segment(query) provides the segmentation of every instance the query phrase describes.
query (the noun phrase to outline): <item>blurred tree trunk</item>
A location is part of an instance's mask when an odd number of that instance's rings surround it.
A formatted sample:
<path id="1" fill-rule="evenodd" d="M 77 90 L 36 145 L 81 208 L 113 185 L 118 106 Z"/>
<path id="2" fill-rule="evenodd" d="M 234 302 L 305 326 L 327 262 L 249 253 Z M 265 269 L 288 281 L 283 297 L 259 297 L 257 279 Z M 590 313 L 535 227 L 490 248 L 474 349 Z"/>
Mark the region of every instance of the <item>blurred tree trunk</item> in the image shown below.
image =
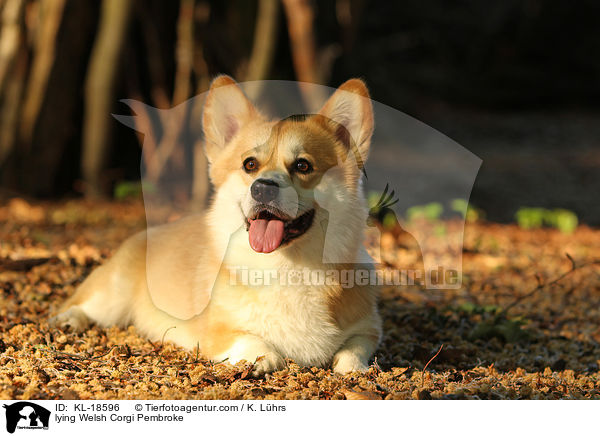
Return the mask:
<path id="1" fill-rule="evenodd" d="M 24 16 L 24 0 L 9 0 L 2 3 L 1 16 L 0 41 L 0 89 L 4 89 L 5 81 L 16 59 L 22 36 L 22 29 Z"/>
<path id="2" fill-rule="evenodd" d="M 106 164 L 110 143 L 110 124 L 112 120 L 110 114 L 114 99 L 115 81 L 119 63 L 119 59 L 126 35 L 133 0 L 103 0 L 99 28 L 91 57 L 85 85 L 85 116 L 83 130 L 83 143 L 81 167 L 84 184 L 85 194 L 89 196 L 99 196 L 105 194 L 106 190 L 103 185 L 102 172 Z"/>
<path id="3" fill-rule="evenodd" d="M 169 172 L 185 179 L 185 175 L 192 172 L 194 163 L 186 162 L 185 147 L 181 147 L 181 139 L 188 127 L 190 107 L 186 101 L 190 98 L 192 73 L 194 62 L 194 22 L 195 0 L 180 0 L 177 22 L 175 48 L 175 70 L 172 97 L 169 97 L 164 73 L 165 62 L 159 54 L 160 41 L 156 36 L 152 20 L 147 18 L 142 22 L 147 51 L 149 55 L 149 69 L 151 80 L 151 91 L 154 105 L 162 109 L 171 109 L 171 116 L 159 119 L 160 125 L 155 125 L 157 121 L 152 119 L 149 108 L 142 107 L 136 109 L 137 121 L 144 129 L 146 133 L 140 143 L 143 147 L 144 171 L 143 178 L 155 186 L 159 185 L 162 177 Z M 171 194 L 181 200 L 188 200 L 190 196 L 190 186 L 177 186 Z M 182 111 L 172 110 L 176 105 L 185 104 Z M 140 11 L 143 16 L 147 16 L 144 11 Z"/>
<path id="4" fill-rule="evenodd" d="M 177 38 L 175 50 L 176 62 L 176 69 L 173 96 L 173 105 L 177 105 L 185 101 L 190 97 L 191 78 L 194 51 L 193 47 L 194 43 L 194 20 L 195 0 L 180 0 L 180 9 L 177 27 Z"/>
<path id="5" fill-rule="evenodd" d="M 0 136 L 0 168 L 2 168 L 8 163 L 6 162 L 14 153 L 14 147 L 17 140 L 18 117 L 21 106 L 21 101 L 27 69 L 28 57 L 25 51 L 21 50 L 13 70 L 13 74 L 8 81 L 1 100 L 2 104 L 0 108 L 0 131 L 3 133 Z M 0 178 L 0 183 L 7 183 Z M 11 184 L 15 183 L 13 179 Z"/>
<path id="6" fill-rule="evenodd" d="M 0 33 L 0 46 L 4 48 L 0 63 L 2 82 L 0 89 L 0 182 L 4 187 L 31 195 L 49 195 L 57 193 L 57 189 L 72 189 L 75 174 L 72 164 L 78 161 L 79 147 L 72 149 L 78 134 L 80 93 L 79 88 L 83 76 L 82 68 L 87 62 L 90 40 L 95 28 L 97 10 L 92 4 L 70 0 L 4 0 L 2 9 L 3 23 Z M 20 15 L 13 15 L 12 26 L 6 18 L 11 9 L 20 11 Z M 14 30 L 18 30 L 18 38 L 14 39 Z M 8 41 L 18 42 L 16 47 Z"/>
<path id="7" fill-rule="evenodd" d="M 316 64 L 316 49 L 313 26 L 314 14 L 313 7 L 310 0 L 283 0 L 287 18 L 290 41 L 294 66 L 297 78 L 302 82 L 319 83 L 318 70 Z"/>
<path id="8" fill-rule="evenodd" d="M 23 86 L 27 64 L 27 55 L 23 47 L 24 43 L 23 29 L 24 25 L 24 0 L 9 0 L 2 3 L 0 37 L 0 100 L 2 104 L 0 108 L 0 128 L 2 133 L 0 137 L 0 168 L 2 168 L 5 161 L 10 155 L 13 150 L 16 139 L 17 126 Z"/>
<path id="9" fill-rule="evenodd" d="M 320 69 L 318 65 L 318 57 L 315 39 L 314 22 L 314 10 L 310 0 L 282 0 L 286 14 L 292 55 L 297 81 L 309 83 L 323 84 L 323 79 L 320 74 Z M 301 92 L 306 106 L 309 112 L 314 112 L 318 109 L 323 100 L 321 89 L 308 86 L 304 86 L 300 82 L 299 87 Z"/>
<path id="10" fill-rule="evenodd" d="M 208 21 L 210 14 L 210 7 L 207 2 L 202 1 L 195 7 L 195 15 L 196 19 L 195 24 L 194 41 L 193 66 L 196 83 L 196 94 L 198 95 L 208 90 L 210 82 L 209 68 L 204 57 L 204 48 L 202 38 L 200 37 L 201 31 Z M 205 154 L 202 140 L 196 140 L 193 147 L 193 181 L 191 189 L 191 210 L 202 211 L 206 206 L 210 190 L 210 186 L 208 178 L 208 162 Z M 201 123 L 193 120 L 201 120 L 202 112 L 202 106 L 198 100 L 191 109 L 190 118 L 192 121 L 189 126 L 191 135 L 195 137 L 201 137 L 200 128 Z"/>
<path id="11" fill-rule="evenodd" d="M 349 53 L 353 50 L 358 34 L 360 19 L 363 14 L 366 1 L 364 0 L 336 0 L 336 15 L 337 21 L 341 28 L 341 40 L 344 52 Z"/>
<path id="12" fill-rule="evenodd" d="M 243 80 L 248 81 L 262 81 L 267 79 L 271 70 L 276 46 L 278 25 L 279 23 L 279 2 L 271 0 L 260 0 L 258 4 L 257 16 L 254 28 L 254 36 L 252 50 L 243 76 Z M 261 82 L 258 85 L 248 90 L 248 96 L 251 100 L 255 100 L 261 95 L 263 87 Z"/>
<path id="13" fill-rule="evenodd" d="M 42 196 L 56 195 L 63 192 L 74 190 L 74 181 L 79 178 L 79 165 L 81 149 L 80 137 L 83 120 L 82 108 L 83 104 L 82 88 L 97 25 L 99 9 L 97 2 L 82 2 L 75 0 L 66 0 L 60 27 L 55 42 L 56 46 L 54 59 L 37 117 L 32 127 L 31 140 L 27 144 L 22 137 L 17 144 L 19 153 L 20 189 L 31 195 Z M 32 36 L 35 29 L 30 29 Z M 37 24 L 32 22 L 31 28 Z"/>
<path id="14" fill-rule="evenodd" d="M 45 96 L 49 77 L 54 61 L 58 30 L 61 25 L 65 0 L 41 0 L 38 5 L 39 11 L 39 28 L 35 36 L 33 61 L 26 89 L 26 94 L 23 105 L 22 116 L 20 122 L 20 138 L 23 143 L 29 145 L 32 139 L 35 124 Z"/>

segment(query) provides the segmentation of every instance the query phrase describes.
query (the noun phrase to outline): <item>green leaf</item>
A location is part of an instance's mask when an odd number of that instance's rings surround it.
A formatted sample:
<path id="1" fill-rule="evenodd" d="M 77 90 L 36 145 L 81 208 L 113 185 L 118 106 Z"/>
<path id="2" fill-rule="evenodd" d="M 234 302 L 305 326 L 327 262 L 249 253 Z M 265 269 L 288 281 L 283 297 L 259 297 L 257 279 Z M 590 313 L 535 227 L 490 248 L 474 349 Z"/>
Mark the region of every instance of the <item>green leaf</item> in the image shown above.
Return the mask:
<path id="1" fill-rule="evenodd" d="M 511 343 L 525 341 L 529 340 L 531 337 L 530 333 L 521 327 L 526 323 L 521 319 L 517 318 L 511 320 L 505 319 L 486 321 L 477 324 L 469 336 L 470 340 L 475 340 L 479 339 L 484 340 L 489 340 L 495 337 L 505 342 L 509 342 Z"/>
<path id="2" fill-rule="evenodd" d="M 533 229 L 540 228 L 542 225 L 546 216 L 546 210 L 542 208 L 520 208 L 515 215 L 516 220 L 519 226 L 524 229 Z"/>
<path id="3" fill-rule="evenodd" d="M 115 187 L 114 192 L 114 198 L 118 200 L 123 200 L 131 198 L 141 198 L 144 192 L 149 193 L 155 192 L 156 190 L 155 186 L 151 183 L 146 181 L 145 182 L 133 181 L 123 181 L 118 183 Z"/>
<path id="4" fill-rule="evenodd" d="M 409 208 L 408 208 L 406 212 L 406 216 L 408 222 L 413 221 L 420 219 L 425 219 L 425 215 L 423 206 L 413 206 Z"/>
<path id="5" fill-rule="evenodd" d="M 552 211 L 554 219 L 554 227 L 561 231 L 563 233 L 571 233 L 577 228 L 578 224 L 578 219 L 577 215 L 573 212 L 568 210 L 562 209 L 556 209 Z"/>
<path id="6" fill-rule="evenodd" d="M 477 307 L 474 303 L 470 302 L 466 302 L 458 306 L 458 311 L 461 311 L 467 313 L 474 313 Z"/>
<path id="7" fill-rule="evenodd" d="M 395 228 L 398 222 L 398 221 L 394 212 L 389 212 L 384 216 L 382 224 L 384 228 L 390 230 Z"/>
<path id="8" fill-rule="evenodd" d="M 564 209 L 558 209 L 550 210 L 542 208 L 521 208 L 514 214 L 518 224 L 521 228 L 528 229 L 539 228 L 543 225 L 556 228 L 564 233 L 571 233 L 578 227 L 578 217 L 574 212 Z"/>
<path id="9" fill-rule="evenodd" d="M 462 215 L 463 218 L 466 218 L 469 204 L 466 200 L 462 199 L 455 199 L 451 201 L 451 210 L 457 212 Z"/>
<path id="10" fill-rule="evenodd" d="M 425 216 L 427 219 L 432 221 L 436 220 L 440 218 L 443 212 L 443 205 L 437 202 L 433 202 L 424 206 L 423 213 L 424 211 Z"/>

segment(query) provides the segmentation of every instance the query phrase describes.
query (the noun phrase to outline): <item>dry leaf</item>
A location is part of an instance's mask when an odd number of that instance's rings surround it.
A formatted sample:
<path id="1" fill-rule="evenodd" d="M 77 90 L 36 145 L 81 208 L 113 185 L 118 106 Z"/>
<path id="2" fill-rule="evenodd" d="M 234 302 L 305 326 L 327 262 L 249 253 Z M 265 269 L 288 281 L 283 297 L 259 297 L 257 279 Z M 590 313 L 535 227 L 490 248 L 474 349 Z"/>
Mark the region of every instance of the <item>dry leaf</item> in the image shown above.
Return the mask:
<path id="1" fill-rule="evenodd" d="M 345 396 L 347 400 L 381 400 L 382 398 L 381 396 L 373 392 L 369 391 L 358 392 L 348 389 L 341 391 Z"/>

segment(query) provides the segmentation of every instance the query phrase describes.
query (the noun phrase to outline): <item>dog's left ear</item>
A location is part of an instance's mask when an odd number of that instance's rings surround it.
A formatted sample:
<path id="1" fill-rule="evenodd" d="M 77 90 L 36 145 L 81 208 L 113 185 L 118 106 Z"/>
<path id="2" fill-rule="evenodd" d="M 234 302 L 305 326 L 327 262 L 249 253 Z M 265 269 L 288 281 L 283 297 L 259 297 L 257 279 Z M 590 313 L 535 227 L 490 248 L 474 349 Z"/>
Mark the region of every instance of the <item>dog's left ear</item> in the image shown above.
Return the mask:
<path id="1" fill-rule="evenodd" d="M 327 101 L 319 112 L 319 114 L 334 122 L 335 134 L 338 139 L 350 147 L 356 147 L 363 161 L 367 158 L 374 126 L 373 111 L 369 94 L 365 83 L 359 79 L 350 79 L 341 85 Z"/>
<path id="2" fill-rule="evenodd" d="M 231 140 L 243 125 L 260 114 L 232 78 L 226 75 L 221 75 L 214 79 L 211 85 L 204 105 L 203 116 L 203 127 L 205 139 L 205 147 L 208 160 L 212 162 L 218 154 Z"/>

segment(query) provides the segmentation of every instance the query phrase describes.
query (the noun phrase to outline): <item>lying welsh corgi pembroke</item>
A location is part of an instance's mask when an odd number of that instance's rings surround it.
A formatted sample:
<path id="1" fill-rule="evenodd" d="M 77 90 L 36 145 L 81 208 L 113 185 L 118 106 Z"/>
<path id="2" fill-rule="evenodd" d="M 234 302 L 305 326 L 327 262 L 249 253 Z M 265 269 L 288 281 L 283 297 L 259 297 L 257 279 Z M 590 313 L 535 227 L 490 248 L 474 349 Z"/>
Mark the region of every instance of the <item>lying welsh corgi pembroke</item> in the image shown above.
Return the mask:
<path id="1" fill-rule="evenodd" d="M 381 323 L 377 310 L 377 289 L 368 283 L 344 284 L 337 273 L 370 264 L 363 242 L 363 232 L 368 216 L 361 179 L 373 129 L 373 112 L 366 85 L 359 79 L 348 80 L 332 95 L 318 113 L 270 121 L 258 111 L 229 76 L 219 76 L 212 83 L 202 112 L 205 144 L 215 196 L 206 214 L 187 217 L 163 226 L 151 228 L 128 239 L 107 263 L 93 271 L 51 321 L 55 325 L 81 331 L 94 322 L 101 326 L 134 324 L 139 332 L 154 340 L 164 338 L 192 350 L 196 348 L 209 359 L 234 363 L 243 360 L 253 363 L 255 376 L 283 368 L 288 358 L 304 366 L 331 366 L 337 374 L 365 370 L 380 340 Z M 294 282 L 277 278 L 257 284 L 231 278 L 242 272 L 268 271 L 282 272 L 297 271 L 304 277 Z M 146 250 L 150 240 L 156 250 Z"/>

